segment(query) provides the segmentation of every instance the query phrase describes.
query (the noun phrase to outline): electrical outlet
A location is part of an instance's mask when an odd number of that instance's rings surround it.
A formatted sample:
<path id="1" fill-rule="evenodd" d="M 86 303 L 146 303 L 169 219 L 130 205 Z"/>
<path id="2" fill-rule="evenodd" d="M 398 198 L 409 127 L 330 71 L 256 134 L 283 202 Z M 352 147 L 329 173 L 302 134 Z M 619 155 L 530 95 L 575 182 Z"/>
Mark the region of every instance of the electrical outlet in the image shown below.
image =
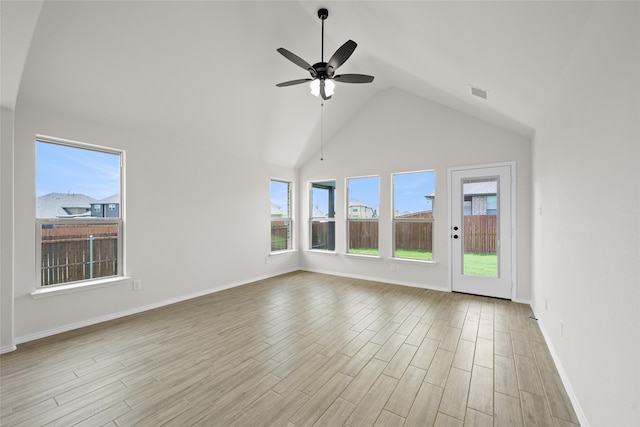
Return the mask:
<path id="1" fill-rule="evenodd" d="M 269 264 L 270 258 L 268 255 L 266 258 L 265 256 L 265 264 Z"/>
<path id="2" fill-rule="evenodd" d="M 390 266 L 391 272 L 395 272 L 396 270 L 396 265 L 395 263 L 391 263 Z"/>
<path id="3" fill-rule="evenodd" d="M 136 291 L 141 289 L 142 285 L 141 280 L 134 280 L 133 283 L 133 290 Z"/>

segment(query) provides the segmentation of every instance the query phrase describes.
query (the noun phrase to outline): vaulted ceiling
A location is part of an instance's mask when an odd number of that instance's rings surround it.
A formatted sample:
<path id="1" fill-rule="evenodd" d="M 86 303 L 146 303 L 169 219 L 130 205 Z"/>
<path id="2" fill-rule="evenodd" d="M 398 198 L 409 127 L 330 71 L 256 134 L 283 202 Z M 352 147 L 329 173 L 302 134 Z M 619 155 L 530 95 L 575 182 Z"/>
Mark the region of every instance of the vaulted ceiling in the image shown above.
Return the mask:
<path id="1" fill-rule="evenodd" d="M 311 63 L 319 61 L 321 25 L 316 9 L 327 6 L 330 15 L 325 24 L 325 60 L 348 38 L 359 44 L 351 58 L 340 69 L 340 73 L 359 73 L 375 75 L 374 83 L 361 85 L 338 83 L 334 97 L 325 103 L 325 136 L 330 137 L 379 92 L 394 87 L 436 102 L 523 135 L 531 136 L 544 114 L 593 8 L 591 2 L 378 1 L 338 2 L 282 1 L 141 1 L 91 2 L 73 1 L 15 2 L 2 0 L 2 105 L 13 109 L 16 100 L 125 128 L 153 131 L 181 141 L 213 145 L 222 151 L 298 168 L 317 149 L 321 100 L 310 95 L 306 85 L 277 88 L 274 84 L 308 75 L 275 51 L 282 46 Z M 488 90 L 488 100 L 471 96 L 470 85 Z"/>

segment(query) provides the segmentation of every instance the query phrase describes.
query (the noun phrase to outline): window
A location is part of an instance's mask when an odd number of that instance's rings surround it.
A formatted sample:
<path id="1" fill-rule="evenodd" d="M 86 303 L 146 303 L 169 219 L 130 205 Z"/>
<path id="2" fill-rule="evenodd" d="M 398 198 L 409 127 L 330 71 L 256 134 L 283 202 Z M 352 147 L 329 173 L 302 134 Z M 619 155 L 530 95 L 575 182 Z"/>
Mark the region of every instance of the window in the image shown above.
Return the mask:
<path id="1" fill-rule="evenodd" d="M 394 238 L 393 257 L 421 260 L 433 260 L 432 248 L 433 232 L 433 207 L 435 196 L 435 171 L 422 171 L 421 172 L 401 173 L 393 174 L 393 232 Z"/>
<path id="2" fill-rule="evenodd" d="M 378 255 L 378 221 L 379 199 L 379 177 L 375 176 L 373 177 L 347 178 L 347 198 L 348 202 L 347 229 L 348 253 L 370 255 Z"/>
<path id="3" fill-rule="evenodd" d="M 36 141 L 36 226 L 37 245 L 36 256 L 39 287 L 48 287 L 123 275 L 123 255 L 122 180 L 123 151 L 80 143 L 50 138 L 39 137 Z"/>
<path id="4" fill-rule="evenodd" d="M 283 251 L 292 249 L 292 227 L 291 202 L 291 183 L 289 182 L 271 179 L 271 198 L 271 252 Z"/>
<path id="5" fill-rule="evenodd" d="M 310 249 L 318 250 L 331 251 L 335 251 L 335 181 L 311 182 L 311 194 L 310 199 L 311 203 L 310 210 Z"/>

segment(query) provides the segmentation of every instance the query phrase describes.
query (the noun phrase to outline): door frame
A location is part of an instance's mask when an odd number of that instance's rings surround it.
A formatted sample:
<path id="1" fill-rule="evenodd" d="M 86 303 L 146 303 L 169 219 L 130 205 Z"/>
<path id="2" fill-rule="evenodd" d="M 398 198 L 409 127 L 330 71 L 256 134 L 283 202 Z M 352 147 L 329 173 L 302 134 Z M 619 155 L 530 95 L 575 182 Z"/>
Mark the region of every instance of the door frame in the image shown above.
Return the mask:
<path id="1" fill-rule="evenodd" d="M 447 176 L 448 211 L 447 227 L 448 243 L 448 288 L 449 292 L 453 292 L 453 255 L 452 234 L 453 220 L 452 216 L 453 212 L 453 202 L 452 193 L 454 190 L 453 173 L 459 171 L 509 166 L 511 171 L 510 194 L 511 249 L 511 301 L 517 301 L 517 225 L 516 221 L 517 215 L 517 170 L 515 161 L 504 162 L 469 165 L 453 167 L 448 168 Z"/>

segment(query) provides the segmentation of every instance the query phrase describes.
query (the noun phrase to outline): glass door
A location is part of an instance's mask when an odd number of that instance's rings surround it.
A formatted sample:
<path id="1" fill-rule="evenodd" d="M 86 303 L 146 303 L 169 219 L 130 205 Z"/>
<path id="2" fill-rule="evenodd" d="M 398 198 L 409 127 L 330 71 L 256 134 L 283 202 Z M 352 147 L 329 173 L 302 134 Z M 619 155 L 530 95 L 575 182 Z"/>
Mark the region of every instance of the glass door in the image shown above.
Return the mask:
<path id="1" fill-rule="evenodd" d="M 451 242 L 452 290 L 461 292 L 512 299 L 511 255 L 511 166 L 506 166 L 453 170 L 450 175 L 451 185 L 451 228 L 450 232 Z"/>

